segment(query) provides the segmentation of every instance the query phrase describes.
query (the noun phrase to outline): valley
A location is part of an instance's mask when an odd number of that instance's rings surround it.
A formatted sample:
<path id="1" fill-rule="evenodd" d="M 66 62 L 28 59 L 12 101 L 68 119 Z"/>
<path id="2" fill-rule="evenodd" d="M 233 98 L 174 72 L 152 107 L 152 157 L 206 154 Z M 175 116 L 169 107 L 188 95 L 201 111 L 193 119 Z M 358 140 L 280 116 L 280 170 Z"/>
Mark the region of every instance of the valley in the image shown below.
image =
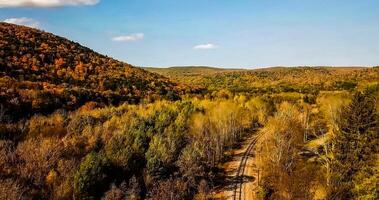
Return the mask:
<path id="1" fill-rule="evenodd" d="M 75 42 L 37 29 L 0 22 L 0 199 L 98 199 L 111 200 L 134 199 L 170 200 L 191 199 L 199 200 L 218 199 L 248 200 L 255 199 L 378 199 L 379 164 L 379 67 L 277 67 L 257 69 L 226 69 L 206 67 L 139 68 L 100 54 Z"/>

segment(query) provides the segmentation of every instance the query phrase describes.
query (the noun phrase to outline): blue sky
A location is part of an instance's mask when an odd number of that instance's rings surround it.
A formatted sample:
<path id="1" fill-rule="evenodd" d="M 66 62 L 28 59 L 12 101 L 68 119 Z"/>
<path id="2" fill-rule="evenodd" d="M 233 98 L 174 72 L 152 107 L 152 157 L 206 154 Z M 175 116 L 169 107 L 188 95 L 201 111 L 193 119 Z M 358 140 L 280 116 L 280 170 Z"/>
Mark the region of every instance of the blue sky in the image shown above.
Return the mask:
<path id="1" fill-rule="evenodd" d="M 48 0 L 37 0 L 38 4 L 31 4 L 29 0 L 0 0 L 0 20 L 16 23 L 22 23 L 38 27 L 49 32 L 69 38 L 104 54 L 137 66 L 154 66 L 159 67 L 193 65 L 200 65 L 241 68 L 249 68 L 273 66 L 326 65 L 340 66 L 379 65 L 379 0 L 373 0 L 100 0 L 56 0 L 54 5 L 50 5 Z"/>

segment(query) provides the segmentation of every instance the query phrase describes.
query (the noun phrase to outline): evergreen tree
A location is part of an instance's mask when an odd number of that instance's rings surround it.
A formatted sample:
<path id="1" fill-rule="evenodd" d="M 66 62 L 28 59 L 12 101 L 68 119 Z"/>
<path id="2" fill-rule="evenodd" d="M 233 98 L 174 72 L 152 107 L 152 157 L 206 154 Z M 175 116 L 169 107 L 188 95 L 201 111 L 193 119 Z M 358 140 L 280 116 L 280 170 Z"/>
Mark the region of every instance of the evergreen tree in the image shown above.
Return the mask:
<path id="1" fill-rule="evenodd" d="M 375 101 L 368 94 L 360 93 L 361 92 L 354 94 L 352 101 L 348 106 L 344 108 L 340 116 L 339 127 L 338 133 L 334 139 L 334 160 L 332 164 L 332 181 L 329 193 L 329 199 L 352 199 L 358 195 L 353 193 L 354 185 L 354 178 L 364 170 L 370 169 L 371 162 L 375 159 L 375 154 L 378 153 L 378 120 L 375 108 Z"/>

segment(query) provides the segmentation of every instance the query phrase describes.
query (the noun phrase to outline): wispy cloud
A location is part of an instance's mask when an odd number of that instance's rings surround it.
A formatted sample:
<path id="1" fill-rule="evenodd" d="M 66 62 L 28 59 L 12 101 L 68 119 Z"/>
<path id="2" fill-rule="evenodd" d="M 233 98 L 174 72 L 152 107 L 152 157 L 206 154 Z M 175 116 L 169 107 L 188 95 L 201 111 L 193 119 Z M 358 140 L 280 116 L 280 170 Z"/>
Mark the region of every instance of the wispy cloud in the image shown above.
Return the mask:
<path id="1" fill-rule="evenodd" d="M 20 25 L 26 26 L 34 28 L 39 28 L 40 24 L 38 21 L 31 18 L 23 17 L 19 18 L 13 18 L 5 19 L 4 22 L 9 23 Z"/>
<path id="2" fill-rule="evenodd" d="M 90 5 L 94 5 L 100 2 L 100 0 L 0 0 L 0 8 L 5 7 L 52 7 L 71 6 Z"/>
<path id="3" fill-rule="evenodd" d="M 133 41 L 142 40 L 144 38 L 144 34 L 142 33 L 135 33 L 133 34 L 120 36 L 114 37 L 112 39 L 113 41 L 124 42 L 129 42 Z"/>
<path id="4" fill-rule="evenodd" d="M 209 43 L 207 44 L 200 44 L 193 47 L 193 49 L 198 50 L 205 50 L 214 49 L 218 48 L 218 46 L 214 44 Z"/>

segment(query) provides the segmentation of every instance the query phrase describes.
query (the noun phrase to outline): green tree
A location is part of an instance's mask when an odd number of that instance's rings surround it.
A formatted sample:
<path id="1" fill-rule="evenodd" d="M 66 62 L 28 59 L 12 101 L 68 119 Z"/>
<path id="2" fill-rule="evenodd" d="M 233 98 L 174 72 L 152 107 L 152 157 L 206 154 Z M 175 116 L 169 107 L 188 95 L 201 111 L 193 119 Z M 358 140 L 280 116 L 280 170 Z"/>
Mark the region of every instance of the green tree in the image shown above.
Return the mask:
<path id="1" fill-rule="evenodd" d="M 354 184 L 355 180 L 359 179 L 363 180 L 366 176 L 370 176 L 370 173 L 364 173 L 364 171 L 371 172 L 372 174 L 372 163 L 375 162 L 375 157 L 378 152 L 379 141 L 378 136 L 378 117 L 375 108 L 375 100 L 367 94 L 361 93 L 359 92 L 354 95 L 351 103 L 343 109 L 338 124 L 338 133 L 334 139 L 334 160 L 332 163 L 332 178 L 330 190 L 328 195 L 330 199 L 354 199 L 352 198 L 362 199 L 359 197 L 362 192 L 356 193 L 353 192 Z"/>
<path id="2" fill-rule="evenodd" d="M 110 163 L 107 158 L 102 155 L 95 153 L 89 153 L 84 159 L 80 165 L 79 169 L 74 176 L 74 191 L 77 196 L 81 199 L 95 199 L 101 197 L 102 193 L 107 190 L 110 182 L 110 178 L 109 173 L 112 169 L 111 168 Z"/>

